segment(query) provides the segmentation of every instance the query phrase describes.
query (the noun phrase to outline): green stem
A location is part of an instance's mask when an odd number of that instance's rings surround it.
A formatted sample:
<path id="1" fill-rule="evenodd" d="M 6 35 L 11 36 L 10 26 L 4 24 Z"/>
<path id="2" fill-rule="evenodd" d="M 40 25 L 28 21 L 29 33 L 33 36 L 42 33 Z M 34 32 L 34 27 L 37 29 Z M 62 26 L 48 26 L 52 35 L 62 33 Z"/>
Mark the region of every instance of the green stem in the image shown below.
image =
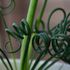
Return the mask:
<path id="1" fill-rule="evenodd" d="M 30 37 L 25 37 L 23 41 L 22 42 L 21 55 L 21 69 L 19 70 L 29 70 L 29 61 L 31 54 L 32 48 L 31 41 L 32 43 L 31 38 L 33 35 L 28 36 Z M 30 3 L 28 12 L 27 17 L 27 21 L 29 24 L 32 29 L 32 24 L 34 19 L 35 11 L 37 6 L 38 0 L 30 0 Z M 38 19 L 40 20 L 42 17 L 47 3 L 47 0 L 44 1 L 44 6 L 43 6 L 39 16 Z M 29 40 L 29 41 L 28 42 L 28 40 Z"/>
<path id="2" fill-rule="evenodd" d="M 28 11 L 27 18 L 26 19 L 30 26 L 31 28 L 33 23 L 34 18 L 37 5 L 38 0 L 30 0 L 30 3 Z"/>
<path id="3" fill-rule="evenodd" d="M 17 67 L 15 54 L 13 52 L 12 55 L 11 55 L 13 59 L 14 65 L 15 70 L 18 70 Z M 11 40 L 11 38 L 8 33 L 9 44 L 10 42 L 10 46 L 11 52 L 13 50 L 13 46 Z"/>
<path id="4" fill-rule="evenodd" d="M 29 70 L 29 59 L 31 54 L 32 48 L 30 40 L 31 42 L 31 35 L 27 37 L 25 36 L 24 40 L 22 41 L 21 54 L 21 66 L 20 70 Z M 31 29 L 32 27 L 33 22 L 36 9 L 38 1 L 39 0 L 30 0 L 30 3 L 27 16 L 27 19 L 26 19 L 28 23 L 30 26 Z"/>
<path id="5" fill-rule="evenodd" d="M 44 2 L 42 8 L 38 17 L 39 20 L 41 20 L 44 14 L 47 3 L 48 0 L 44 0 Z"/>
<path id="6" fill-rule="evenodd" d="M 43 5 L 41 10 L 39 16 L 38 16 L 36 21 L 38 21 L 36 23 L 38 27 L 39 28 L 42 18 L 44 14 L 45 10 L 48 0 L 43 0 Z"/>
<path id="7" fill-rule="evenodd" d="M 2 11 L 0 11 L 0 19 L 1 19 L 5 29 L 6 28 L 8 27 L 5 20 L 3 16 Z M 14 58 L 16 58 L 14 53 L 12 53 L 11 57 L 12 55 L 13 59 L 15 70 L 19 70 L 17 68 L 16 62 L 16 59 Z M 8 36 L 9 41 L 10 45 L 10 50 L 12 51 L 13 50 L 13 46 L 11 40 L 11 36 L 10 38 L 9 34 L 7 34 Z"/>

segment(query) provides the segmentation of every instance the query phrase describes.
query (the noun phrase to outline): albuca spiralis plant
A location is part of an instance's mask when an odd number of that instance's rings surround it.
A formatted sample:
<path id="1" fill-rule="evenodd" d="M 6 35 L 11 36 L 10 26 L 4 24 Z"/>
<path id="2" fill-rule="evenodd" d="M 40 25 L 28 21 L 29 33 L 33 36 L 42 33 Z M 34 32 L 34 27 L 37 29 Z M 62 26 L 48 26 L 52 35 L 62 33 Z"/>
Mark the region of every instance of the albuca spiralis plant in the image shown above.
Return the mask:
<path id="1" fill-rule="evenodd" d="M 14 53 L 16 53 L 20 50 L 21 51 L 20 56 L 20 70 L 46 70 L 50 67 L 56 62 L 60 60 L 61 60 L 69 64 L 70 64 L 70 34 L 69 36 L 70 28 L 70 21 L 69 19 L 70 13 L 66 14 L 65 10 L 61 8 L 57 8 L 52 11 L 48 17 L 48 19 L 46 23 L 47 23 L 47 29 L 49 30 L 45 30 L 45 24 L 42 18 L 45 11 L 46 5 L 48 0 L 43 0 L 43 5 L 39 14 L 35 20 L 34 18 L 35 14 L 38 3 L 38 0 L 30 0 L 29 8 L 28 10 L 27 17 L 25 19 L 21 19 L 19 26 L 14 22 L 13 21 L 12 28 L 14 29 L 9 28 L 3 16 L 9 13 L 14 10 L 15 5 L 15 1 L 13 0 L 11 0 L 10 4 L 6 7 L 4 7 L 0 6 L 0 19 L 1 19 L 8 36 L 9 42 L 6 43 L 5 48 L 7 48 L 7 44 L 10 43 L 10 46 L 12 50 L 10 51 L 9 51 L 6 49 L 7 52 L 12 54 L 13 59 L 15 67 L 15 70 L 18 70 L 16 65 L 16 61 L 15 61 L 16 59 Z M 50 22 L 51 18 L 55 12 L 58 12 L 56 11 L 61 11 L 63 14 L 63 19 L 57 24 L 59 25 L 57 25 L 51 29 L 50 26 Z M 7 70 L 14 70 L 13 69 L 13 68 L 10 61 L 9 60 L 9 59 L 5 53 L 1 48 L 0 50 L 1 52 L 6 59 L 8 63 L 8 66 L 1 55 L 0 54 L 0 58 Z M 19 48 L 14 51 L 13 52 L 12 42 L 11 44 L 11 39 L 10 35 L 11 36 L 17 40 L 20 44 Z M 48 59 L 44 60 L 44 61 L 39 67 L 38 65 L 41 60 L 47 55 L 49 54 L 50 58 L 49 56 Z M 33 51 L 32 52 L 33 48 L 34 50 L 34 51 L 39 55 L 34 57 L 34 53 L 32 53 Z M 52 63 L 48 64 L 49 60 L 50 62 L 52 59 Z M 39 27 L 42 26 L 42 28 L 40 31 Z M 34 59 L 35 57 L 35 61 L 33 64 Z M 8 12 L 9 7 L 10 9 Z M 7 12 L 4 12 L 5 11 Z M 10 69 L 9 68 L 10 66 Z"/>

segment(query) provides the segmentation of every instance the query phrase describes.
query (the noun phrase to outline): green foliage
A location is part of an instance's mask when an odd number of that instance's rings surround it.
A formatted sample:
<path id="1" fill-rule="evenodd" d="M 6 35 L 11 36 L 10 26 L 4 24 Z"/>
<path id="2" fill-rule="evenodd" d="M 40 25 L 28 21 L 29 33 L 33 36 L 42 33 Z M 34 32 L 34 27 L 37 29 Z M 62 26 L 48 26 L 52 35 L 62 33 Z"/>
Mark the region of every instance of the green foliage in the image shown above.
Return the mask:
<path id="1" fill-rule="evenodd" d="M 70 32 L 70 21 L 69 19 L 70 13 L 66 14 L 65 10 L 61 8 L 57 8 L 52 11 L 48 17 L 47 24 L 47 29 L 48 29 L 46 32 L 45 28 L 45 24 L 43 20 L 42 19 L 45 9 L 47 2 L 47 0 L 44 0 L 43 6 L 38 17 L 37 16 L 36 20 L 34 20 L 34 16 L 35 14 L 36 8 L 38 1 L 36 0 L 32 1 L 34 0 L 31 0 L 30 3 L 29 9 L 28 12 L 27 19 L 23 19 L 21 20 L 19 25 L 18 25 L 14 22 L 12 25 L 12 29 L 7 27 L 5 28 L 7 29 L 5 29 L 7 33 L 13 37 L 18 40 L 20 39 L 22 41 L 21 52 L 21 68 L 19 69 L 24 70 L 35 70 L 37 66 L 41 60 L 42 59 L 47 55 L 49 54 L 51 56 L 46 60 L 45 60 L 43 64 L 39 67 L 38 66 L 38 70 L 46 70 L 50 67 L 56 62 L 59 60 L 61 60 L 65 62 L 70 64 L 70 35 L 67 33 Z M 63 14 L 63 19 L 57 24 L 59 25 L 57 25 L 51 29 L 50 26 L 50 21 L 54 13 L 58 12 L 56 11 L 61 11 Z M 31 53 L 32 49 L 33 48 L 36 53 L 38 53 L 38 55 L 33 65 L 31 67 L 29 61 L 29 60 L 33 60 L 32 59 L 31 55 L 35 55 Z M 47 67 L 46 65 L 48 64 L 48 62 L 52 60 L 53 59 L 54 59 L 51 64 L 50 63 Z M 6 64 L 5 64 L 3 60 L 2 61 L 3 63 L 7 69 L 8 70 L 8 68 Z M 8 60 L 8 62 L 10 66 L 11 70 L 13 70 L 11 64 L 9 62 Z M 39 27 L 41 24 L 42 28 L 40 31 Z M 51 50 L 50 47 L 50 43 L 51 45 Z M 6 58 L 7 60 L 9 59 L 7 58 Z M 32 47 L 31 46 L 32 44 Z M 2 57 L 1 58 L 2 60 Z"/>

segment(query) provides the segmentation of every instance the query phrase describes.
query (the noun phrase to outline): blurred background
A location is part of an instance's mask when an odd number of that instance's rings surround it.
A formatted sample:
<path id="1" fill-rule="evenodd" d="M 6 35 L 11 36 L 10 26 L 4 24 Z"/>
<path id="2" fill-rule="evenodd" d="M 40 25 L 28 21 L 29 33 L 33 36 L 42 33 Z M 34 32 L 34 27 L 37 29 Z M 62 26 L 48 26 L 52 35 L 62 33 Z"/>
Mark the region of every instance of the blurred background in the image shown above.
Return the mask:
<path id="1" fill-rule="evenodd" d="M 30 0 L 15 0 L 16 6 L 15 4 L 15 9 L 10 13 L 6 15 L 4 15 L 5 20 L 8 26 L 11 27 L 11 26 L 14 21 L 16 21 L 18 25 L 19 23 L 22 18 L 26 18 L 29 5 Z M 65 9 L 66 13 L 70 12 L 70 0 L 48 0 L 48 1 L 45 12 L 43 18 L 43 19 L 46 25 L 48 17 L 52 10 L 56 8 L 60 7 L 64 9 Z M 6 33 L 4 29 L 3 24 L 1 22 L 1 18 L 0 21 L 0 47 L 3 48 L 4 48 L 7 41 L 7 38 Z M 63 13 L 62 12 L 58 12 L 56 13 L 52 16 L 52 18 L 50 24 L 50 26 L 51 28 L 55 26 L 55 24 L 56 26 L 59 21 L 60 23 L 60 21 L 63 17 Z M 36 19 L 37 17 L 38 16 L 41 9 L 42 8 L 43 0 L 37 0 L 39 1 L 38 4 L 35 16 Z M 0 6 L 4 6 L 5 7 L 9 4 L 10 0 L 0 0 Z M 13 44 L 14 48 L 18 48 L 18 42 L 15 41 L 17 40 L 13 40 Z M 17 59 L 19 57 L 19 53 L 21 53 L 19 52 L 17 53 L 16 54 Z M 8 55 L 10 56 L 9 53 Z"/>

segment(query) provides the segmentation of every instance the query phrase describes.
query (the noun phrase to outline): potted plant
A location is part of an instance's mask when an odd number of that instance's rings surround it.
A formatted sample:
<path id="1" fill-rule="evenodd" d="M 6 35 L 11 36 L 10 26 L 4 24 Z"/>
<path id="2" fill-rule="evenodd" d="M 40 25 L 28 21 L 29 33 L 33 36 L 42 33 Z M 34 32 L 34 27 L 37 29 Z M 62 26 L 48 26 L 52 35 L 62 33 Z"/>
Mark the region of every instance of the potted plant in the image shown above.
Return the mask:
<path id="1" fill-rule="evenodd" d="M 19 70 L 46 70 L 50 67 L 56 62 L 60 60 L 64 61 L 66 63 L 70 64 L 70 54 L 69 56 L 70 52 L 69 53 L 70 49 L 70 35 L 68 34 L 70 31 L 70 21 L 69 19 L 70 13 L 66 14 L 65 10 L 61 8 L 57 8 L 52 11 L 48 17 L 47 24 L 47 30 L 48 28 L 47 32 L 45 29 L 45 25 L 44 22 L 42 18 L 45 10 L 46 5 L 48 0 L 44 0 L 43 3 L 43 5 L 38 17 L 35 20 L 34 18 L 36 10 L 37 4 L 38 4 L 38 0 L 30 0 L 29 8 L 28 11 L 26 19 L 23 19 L 21 20 L 19 25 L 18 25 L 14 22 L 12 26 L 13 29 L 9 28 L 6 23 L 6 20 L 5 22 L 3 15 L 4 17 L 2 10 L 4 9 L 8 9 L 10 6 L 15 5 L 15 1 L 13 0 L 11 0 L 11 4 L 8 7 L 4 8 L 1 7 L 0 15 L 1 15 L 2 22 L 4 25 L 5 30 L 7 33 L 10 45 L 12 49 L 11 52 L 7 52 L 10 53 L 13 55 L 13 59 L 15 67 L 15 70 L 18 70 L 16 63 L 16 59 L 14 53 L 15 53 L 20 49 L 21 53 L 20 54 L 20 61 L 19 68 L 20 66 Z M 61 11 L 63 14 L 63 19 L 61 19 L 61 20 L 58 25 L 57 25 L 51 29 L 50 28 L 50 22 L 52 15 L 56 12 L 58 11 Z M 6 59 L 7 62 L 4 61 L 2 56 L 0 56 L 1 60 L 6 68 L 8 70 L 10 69 L 13 70 L 13 68 L 9 59 L 5 53 L 1 48 L 0 50 L 1 52 Z M 11 40 L 11 39 L 10 35 L 11 36 L 17 40 L 18 40 L 20 44 L 20 48 L 17 49 L 18 50 L 13 51 Z M 47 55 L 49 54 L 48 58 L 47 59 L 42 61 L 43 58 Z M 34 50 L 38 55 L 37 54 L 36 59 L 33 52 L 33 48 Z M 42 26 L 42 29 L 39 29 L 40 26 Z M 7 42 L 6 46 L 8 44 Z M 35 57 L 35 60 L 34 59 Z"/>

